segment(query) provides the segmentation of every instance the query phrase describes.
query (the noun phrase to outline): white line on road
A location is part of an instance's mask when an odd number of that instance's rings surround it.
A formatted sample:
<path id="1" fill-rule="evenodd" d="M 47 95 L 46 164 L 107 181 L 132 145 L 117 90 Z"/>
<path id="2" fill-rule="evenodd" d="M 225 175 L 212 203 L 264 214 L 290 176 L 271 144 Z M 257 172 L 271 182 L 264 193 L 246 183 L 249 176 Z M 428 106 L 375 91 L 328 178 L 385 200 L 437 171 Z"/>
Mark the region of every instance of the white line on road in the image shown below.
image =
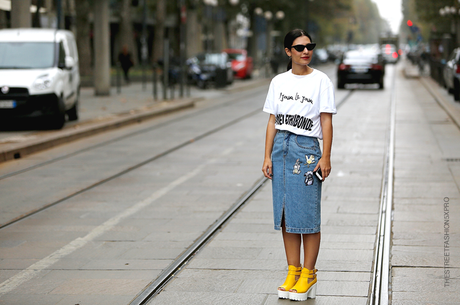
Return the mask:
<path id="1" fill-rule="evenodd" d="M 165 195 L 176 187 L 200 173 L 206 165 L 207 165 L 216 161 L 213 159 L 199 166 L 194 170 L 185 175 L 182 176 L 163 188 L 155 192 L 150 196 L 127 209 L 123 212 L 113 217 L 91 231 L 85 236 L 74 240 L 65 246 L 39 261 L 0 284 L 0 295 L 3 295 L 9 292 L 38 275 L 42 271 L 57 262 L 64 257 L 77 250 L 98 237 L 114 228 L 120 221 L 140 211 L 154 202 L 161 197 Z"/>

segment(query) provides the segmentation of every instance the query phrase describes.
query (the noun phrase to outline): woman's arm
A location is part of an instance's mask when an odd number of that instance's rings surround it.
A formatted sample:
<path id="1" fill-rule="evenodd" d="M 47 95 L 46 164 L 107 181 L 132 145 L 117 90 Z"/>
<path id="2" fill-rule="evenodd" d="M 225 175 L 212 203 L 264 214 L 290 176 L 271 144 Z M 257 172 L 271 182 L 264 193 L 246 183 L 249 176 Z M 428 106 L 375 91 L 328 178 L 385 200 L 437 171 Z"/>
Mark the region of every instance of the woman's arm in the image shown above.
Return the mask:
<path id="1" fill-rule="evenodd" d="M 327 176 L 328 177 L 331 171 L 331 165 L 330 161 L 332 142 L 333 135 L 332 114 L 324 112 L 320 114 L 320 120 L 322 129 L 323 139 L 323 151 L 322 156 L 320 160 L 315 168 L 315 172 L 319 168 L 321 168 L 322 175 L 323 177 L 323 182 Z"/>
<path id="2" fill-rule="evenodd" d="M 263 171 L 265 177 L 272 179 L 273 172 L 272 171 L 272 166 L 271 155 L 273 147 L 274 139 L 276 132 L 275 124 L 276 120 L 275 116 L 271 113 L 268 122 L 266 131 L 265 150 L 265 154 L 262 171 Z"/>

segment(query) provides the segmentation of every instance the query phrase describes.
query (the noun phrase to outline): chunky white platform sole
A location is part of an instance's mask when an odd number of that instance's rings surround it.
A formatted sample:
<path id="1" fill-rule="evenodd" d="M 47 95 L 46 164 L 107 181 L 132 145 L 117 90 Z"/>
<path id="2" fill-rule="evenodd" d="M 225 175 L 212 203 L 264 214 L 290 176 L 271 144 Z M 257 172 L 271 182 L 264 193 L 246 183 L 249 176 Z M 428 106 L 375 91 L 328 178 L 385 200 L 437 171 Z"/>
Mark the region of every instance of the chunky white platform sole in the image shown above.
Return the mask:
<path id="1" fill-rule="evenodd" d="M 289 299 L 293 301 L 305 301 L 309 298 L 316 298 L 316 287 L 317 283 L 315 283 L 304 293 L 299 293 L 289 292 Z"/>
<path id="2" fill-rule="evenodd" d="M 281 299 L 289 299 L 289 291 L 284 291 L 278 290 L 278 298 Z"/>

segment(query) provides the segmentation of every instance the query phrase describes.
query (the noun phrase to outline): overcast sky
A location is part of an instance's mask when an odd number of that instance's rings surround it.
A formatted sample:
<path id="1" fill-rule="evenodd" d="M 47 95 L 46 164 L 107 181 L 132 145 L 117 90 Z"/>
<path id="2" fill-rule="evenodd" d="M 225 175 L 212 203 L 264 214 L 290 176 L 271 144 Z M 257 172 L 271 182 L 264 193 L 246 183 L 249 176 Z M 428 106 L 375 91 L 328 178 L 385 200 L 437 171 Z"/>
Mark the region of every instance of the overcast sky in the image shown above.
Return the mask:
<path id="1" fill-rule="evenodd" d="M 399 30 L 400 23 L 402 18 L 401 5 L 401 0 L 373 0 L 378 6 L 381 17 L 387 20 L 389 23 L 394 34 Z"/>

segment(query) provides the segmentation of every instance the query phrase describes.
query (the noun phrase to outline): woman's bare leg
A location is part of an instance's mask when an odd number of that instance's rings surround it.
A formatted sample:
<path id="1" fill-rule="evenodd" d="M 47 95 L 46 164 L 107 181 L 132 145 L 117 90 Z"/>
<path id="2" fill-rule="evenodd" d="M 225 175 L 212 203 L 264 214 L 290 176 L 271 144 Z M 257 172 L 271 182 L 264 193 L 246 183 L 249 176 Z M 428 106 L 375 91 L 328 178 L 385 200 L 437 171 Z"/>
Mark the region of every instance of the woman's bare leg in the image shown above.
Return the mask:
<path id="1" fill-rule="evenodd" d="M 285 226 L 283 224 L 282 228 L 282 232 L 284 244 L 285 251 L 288 265 L 292 265 L 296 267 L 301 267 L 300 258 L 301 236 L 301 234 L 290 233 L 286 232 Z"/>
<path id="2" fill-rule="evenodd" d="M 319 251 L 320 245 L 320 232 L 312 234 L 305 234 L 303 235 L 304 257 L 304 267 L 310 270 L 316 269 L 315 268 L 316 262 Z"/>

